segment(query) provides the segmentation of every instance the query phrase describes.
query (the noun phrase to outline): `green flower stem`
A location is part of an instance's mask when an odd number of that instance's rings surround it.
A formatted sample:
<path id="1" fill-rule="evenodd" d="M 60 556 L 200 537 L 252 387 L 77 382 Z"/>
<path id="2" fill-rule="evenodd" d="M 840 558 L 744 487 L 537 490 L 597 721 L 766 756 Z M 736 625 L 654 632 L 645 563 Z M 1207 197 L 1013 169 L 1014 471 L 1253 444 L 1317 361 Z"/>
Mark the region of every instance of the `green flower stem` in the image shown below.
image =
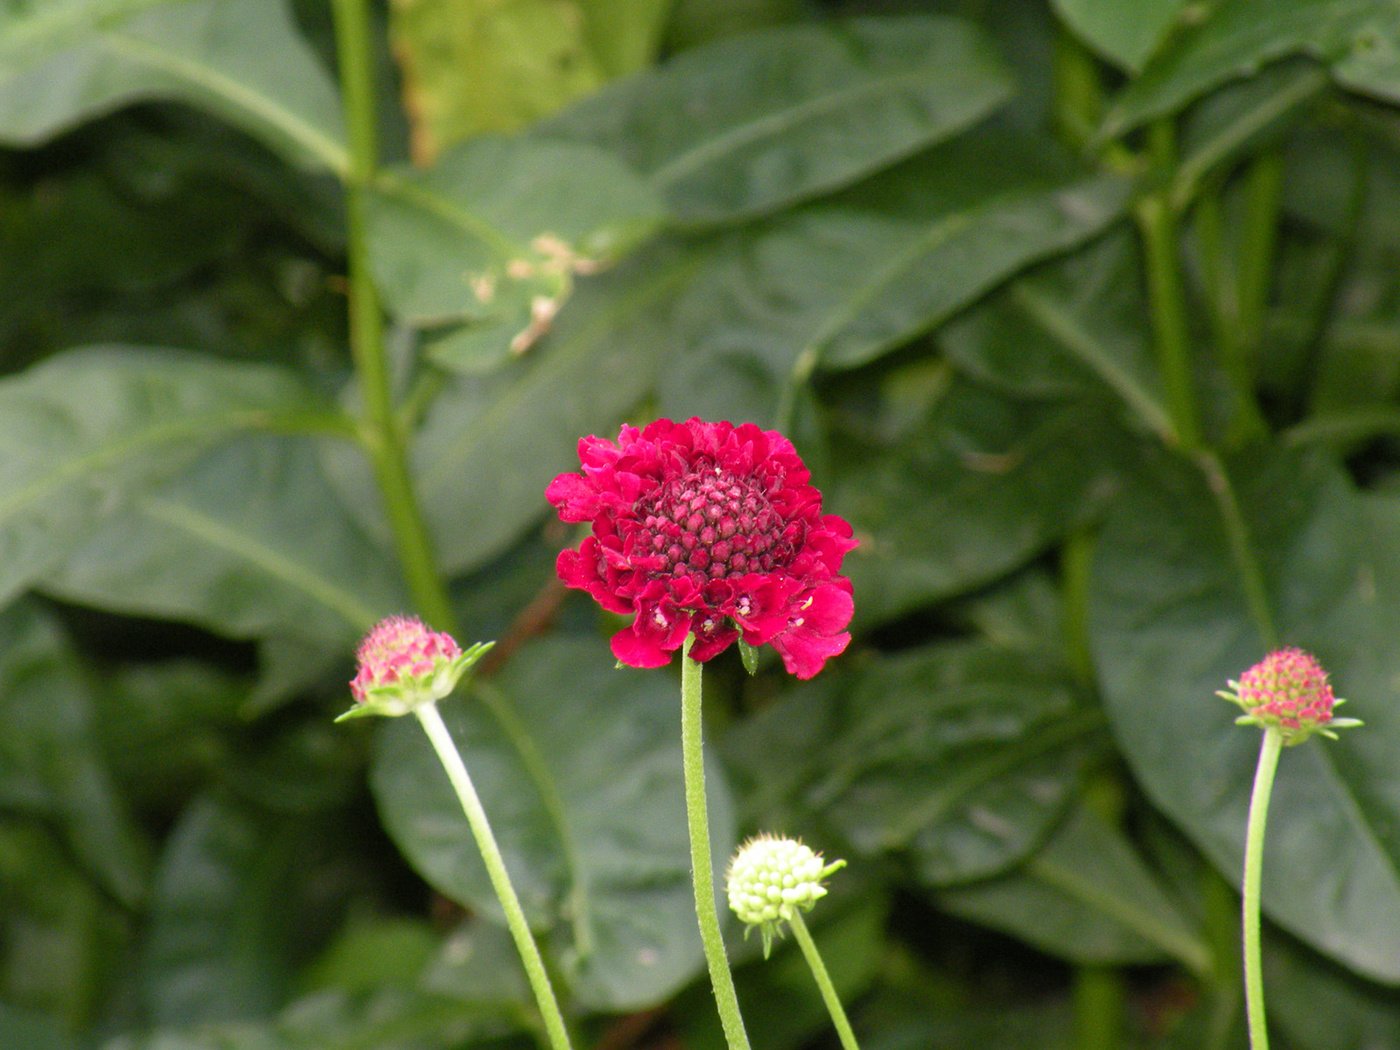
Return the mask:
<path id="1" fill-rule="evenodd" d="M 730 1050 L 750 1050 L 721 933 L 715 900 L 703 756 L 702 690 L 702 667 L 689 656 L 694 635 L 686 638 L 682 654 L 682 744 L 685 793 L 695 900 L 698 923 L 713 990 L 726 1040 Z"/>
<path id="2" fill-rule="evenodd" d="M 800 909 L 794 909 L 790 922 L 791 929 L 813 974 L 823 999 L 828 1009 L 844 1050 L 859 1050 L 859 1046 L 841 1003 L 815 943 L 806 927 Z"/>
<path id="3" fill-rule="evenodd" d="M 397 553 L 414 601 L 423 616 L 439 630 L 455 631 L 454 617 L 442 578 L 438 572 L 421 509 L 412 488 L 401 425 L 395 415 L 385 349 L 383 320 L 377 295 L 370 274 L 366 219 L 367 195 L 377 169 L 377 137 L 373 59 L 368 0 L 333 0 L 336 42 L 350 153 L 346 182 L 348 297 L 351 352 L 363 402 L 364 420 L 360 435 L 382 494 Z"/>
<path id="4" fill-rule="evenodd" d="M 1283 744 L 1283 735 L 1277 727 L 1270 726 L 1264 730 L 1247 823 L 1243 883 L 1242 921 L 1246 1009 L 1251 1050 L 1267 1050 L 1268 1044 L 1260 950 L 1260 906 L 1263 851 L 1267 814 L 1279 757 Z"/>
<path id="5" fill-rule="evenodd" d="M 544 1022 L 550 1045 L 555 1050 L 572 1050 L 563 1017 L 542 959 L 511 881 L 487 817 L 465 765 L 435 704 L 419 705 L 415 712 L 454 788 L 482 857 L 494 890 L 502 906 L 508 927 L 514 940 Z"/>
<path id="6" fill-rule="evenodd" d="M 1144 197 L 1137 206 L 1136 217 L 1143 244 L 1155 347 L 1166 400 L 1178 444 L 1186 451 L 1198 449 L 1202 441 L 1192 370 L 1190 339 L 1178 250 L 1178 220 L 1170 199 L 1168 174 L 1175 164 L 1174 132 L 1169 122 L 1160 121 L 1148 128 L 1152 159 L 1159 171 L 1162 188 Z"/>
<path id="7" fill-rule="evenodd" d="M 1075 970 L 1073 996 L 1075 1020 L 1075 1050 L 1115 1050 L 1123 1044 L 1123 1022 L 1125 997 L 1123 977 L 1115 968 L 1099 965 L 1082 965 Z"/>
<path id="8" fill-rule="evenodd" d="M 1245 211 L 1239 270 L 1239 321 L 1243 360 L 1238 366 L 1252 379 L 1264 329 L 1264 323 L 1276 253 L 1284 173 L 1283 152 L 1275 149 L 1265 153 L 1252 163 L 1245 178 Z"/>

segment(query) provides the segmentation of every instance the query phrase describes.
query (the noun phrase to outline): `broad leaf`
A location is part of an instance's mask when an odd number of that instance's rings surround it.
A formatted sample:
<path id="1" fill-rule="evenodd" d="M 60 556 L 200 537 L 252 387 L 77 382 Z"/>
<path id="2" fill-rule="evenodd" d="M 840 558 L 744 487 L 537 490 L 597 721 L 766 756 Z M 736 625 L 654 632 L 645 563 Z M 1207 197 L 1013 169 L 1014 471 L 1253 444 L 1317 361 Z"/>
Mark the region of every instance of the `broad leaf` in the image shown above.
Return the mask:
<path id="1" fill-rule="evenodd" d="M 181 474 L 133 500 L 131 505 L 107 519 L 54 571 L 39 581 L 43 589 L 68 600 L 116 611 L 193 622 L 230 637 L 295 639 L 349 648 L 376 620 L 409 606 L 391 555 L 367 539 L 342 507 L 320 470 L 315 450 L 307 439 L 265 436 L 244 437 L 213 451 Z"/>
<path id="2" fill-rule="evenodd" d="M 1128 183 L 1113 176 L 1083 176 L 1055 154 L 1053 147 L 994 134 L 952 142 L 835 198 L 729 235 L 673 305 L 671 365 L 663 372 L 662 403 L 667 413 L 770 419 L 788 387 L 815 367 L 850 368 L 862 365 L 934 327 L 1022 267 L 1069 248 L 1097 234 L 1120 216 L 1128 198 Z"/>
<path id="3" fill-rule="evenodd" d="M 443 148 L 482 132 L 513 131 L 600 87 L 608 79 L 642 68 L 653 57 L 669 0 L 533 0 L 503 4 L 488 0 L 421 0 L 417 3 L 390 5 L 389 12 L 394 49 L 403 71 L 406 108 L 413 120 L 413 152 L 418 163 L 429 163 Z"/>
<path id="4" fill-rule="evenodd" d="M 33 145 L 116 107 L 146 99 L 175 99 L 206 109 L 238 125 L 302 164 L 339 171 L 346 167 L 340 107 L 329 78 L 310 48 L 300 37 L 282 0 L 20 0 L 0 6 L 0 141 L 18 145 Z"/>
<path id="5" fill-rule="evenodd" d="M 1313 651 L 1330 671 L 1338 693 L 1352 700 L 1345 712 L 1368 723 L 1341 741 L 1316 740 L 1281 756 L 1264 859 L 1263 908 L 1269 916 L 1315 947 L 1361 973 L 1386 981 L 1400 981 L 1400 795 L 1394 776 L 1394 740 L 1400 732 L 1400 707 L 1391 655 L 1400 620 L 1383 596 L 1400 593 L 1400 521 L 1395 500 L 1360 497 L 1326 457 L 1274 454 L 1203 473 L 1163 457 L 1145 464 L 1106 522 L 1093 572 L 1092 638 L 1107 707 L 1121 748 L 1148 793 L 1230 880 L 1240 876 L 1246 814 L 1260 737 L 1259 730 L 1233 726 L 1232 708 L 1213 694 L 1279 644 L 1296 644 Z"/>
<path id="6" fill-rule="evenodd" d="M 538 134 L 600 144 L 616 151 L 663 194 L 675 218 L 683 224 L 715 223 L 758 214 L 843 186 L 969 126 L 1005 101 L 1011 90 L 1010 78 L 986 37 L 970 24 L 953 19 L 910 16 L 792 27 L 757 33 L 684 53 L 660 69 L 616 84 L 538 128 Z"/>
<path id="7" fill-rule="evenodd" d="M 1211 964 L 1209 950 L 1126 838 L 1081 804 L 1042 848 L 1015 871 L 986 882 L 942 890 L 935 895 L 939 906 L 960 916 L 1022 938 L 1042 950 L 1075 963 L 1123 965 L 1156 962 L 1171 957 L 1198 973 L 1207 973 Z"/>
<path id="8" fill-rule="evenodd" d="M 560 640 L 536 644 L 515 658 L 500 679 L 478 686 L 473 696 L 445 700 L 441 708 L 474 780 L 527 914 L 538 928 L 551 931 L 545 947 L 569 978 L 578 1001 L 599 1009 L 634 1009 L 657 1001 L 691 978 L 700 966 L 682 789 L 678 707 L 673 678 L 616 670 L 603 640 Z M 500 913 L 461 807 L 416 721 L 404 717 L 382 729 L 373 761 L 372 786 L 387 828 L 413 865 L 439 890 L 485 914 Z M 721 865 L 735 839 L 722 779 L 711 769 L 711 818 L 716 859 Z"/>
<path id="9" fill-rule="evenodd" d="M 283 818 L 274 818 L 232 800 L 204 795 L 188 806 L 168 841 L 158 871 L 140 977 L 142 998 L 149 1016 L 160 1025 L 192 1025 L 271 1016 L 288 992 L 290 966 L 305 920 L 300 908 L 306 895 L 296 877 L 308 860 L 306 825 Z"/>
<path id="10" fill-rule="evenodd" d="M 1293 55 L 1304 55 L 1328 65 L 1341 85 L 1391 102 L 1400 99 L 1400 27 L 1389 0 L 1222 0 L 1203 18 L 1175 36 L 1128 86 L 1107 113 L 1101 135 L 1116 137 L 1153 118 L 1173 112 L 1229 80 L 1256 74 L 1263 65 Z"/>
<path id="11" fill-rule="evenodd" d="M 459 379 L 438 398 L 427 416 L 414 451 L 414 471 L 444 565 L 454 573 L 477 567 L 509 545 L 525 528 L 545 515 L 544 489 L 557 472 L 577 469 L 577 441 L 590 433 L 616 436 L 618 424 L 651 388 L 657 363 L 656 348 L 667 340 L 666 316 L 659 307 L 696 264 L 694 257 L 661 247 L 582 287 L 539 348 L 492 376 Z M 351 505 L 363 508 L 373 492 L 360 463 L 356 478 L 342 478 Z"/>
<path id="12" fill-rule="evenodd" d="M 372 266 L 388 307 L 411 324 L 440 329 L 438 359 L 453 368 L 480 371 L 531 348 L 570 293 L 576 274 L 590 273 L 613 262 L 650 233 L 660 217 L 660 204 L 648 187 L 608 153 L 583 145 L 527 139 L 481 138 L 454 149 L 428 170 L 385 172 L 377 182 L 368 216 Z"/>
<path id="13" fill-rule="evenodd" d="M 81 676 L 74 651 L 55 623 L 32 605 L 23 601 L 0 615 L 0 743 L 0 807 L 54 821 L 67 839 L 67 846 L 103 889 L 127 907 L 135 907 L 146 892 L 150 859 L 144 842 L 105 764 L 90 683 Z"/>
<path id="14" fill-rule="evenodd" d="M 893 618 L 941 599 L 982 586 L 1035 557 L 1069 532 L 1100 514 L 1119 486 L 1122 468 L 1117 451 L 1125 436 L 1108 403 L 1090 398 L 1058 405 L 1035 405 L 1004 399 L 973 386 L 957 383 L 922 426 L 894 448 L 853 444 L 838 459 L 835 483 L 830 487 L 829 504 L 852 521 L 861 545 L 846 558 L 845 569 L 855 584 L 858 621 L 870 624 Z"/>
<path id="15" fill-rule="evenodd" d="M 203 450 L 239 431 L 264 429 L 304 408 L 310 394 L 288 373 L 275 368 L 224 362 L 181 353 L 125 348 L 97 348 L 66 353 L 0 382 L 0 605 L 56 567 L 106 519 L 189 462 Z"/>
<path id="16" fill-rule="evenodd" d="M 1110 0 L 1054 0 L 1054 7 L 1061 18 L 1095 50 L 1124 69 L 1131 71 L 1139 70 L 1163 38 L 1180 18 L 1188 0 L 1138 0 L 1129 6 Z"/>
<path id="17" fill-rule="evenodd" d="M 1127 233 L 1114 233 L 1082 251 L 1039 267 L 943 327 L 938 340 L 950 361 L 961 371 L 1023 399 L 1082 397 L 1096 388 L 1113 392 L 1144 427 L 1164 437 L 1172 432 L 1148 335 L 1140 322 L 1147 308 L 1138 270 L 1138 250 Z"/>
<path id="18" fill-rule="evenodd" d="M 1101 745 L 1101 716 L 1081 703 L 1067 677 L 1043 654 L 1028 655 L 975 644 L 930 647 L 882 660 L 860 673 L 818 766 L 824 773 L 804 795 L 808 807 L 830 820 L 863 855 L 908 848 L 922 881 L 937 886 L 972 880 L 1006 870 L 1034 850 L 1069 805 L 1085 758 Z"/>
<path id="19" fill-rule="evenodd" d="M 1333 1050 L 1338 1047 L 1387 1047 L 1400 1045 L 1400 990 L 1360 979 L 1293 942 L 1280 938 L 1265 945 L 1264 966 L 1270 1016 L 1300 1050 Z"/>

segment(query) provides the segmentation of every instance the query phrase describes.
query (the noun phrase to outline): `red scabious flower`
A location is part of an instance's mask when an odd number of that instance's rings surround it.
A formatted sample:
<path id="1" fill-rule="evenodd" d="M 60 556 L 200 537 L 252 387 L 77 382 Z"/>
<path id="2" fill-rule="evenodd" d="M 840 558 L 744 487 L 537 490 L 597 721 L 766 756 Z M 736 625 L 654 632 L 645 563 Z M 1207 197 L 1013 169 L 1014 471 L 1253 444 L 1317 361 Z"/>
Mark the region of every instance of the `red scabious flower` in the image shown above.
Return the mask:
<path id="1" fill-rule="evenodd" d="M 618 660 L 636 667 L 662 667 L 693 631 L 692 658 L 707 661 L 741 638 L 751 647 L 771 643 L 791 673 L 808 679 L 847 647 L 853 607 L 851 582 L 838 574 L 844 554 L 856 546 L 850 525 L 838 516 L 821 514 L 821 497 L 791 443 L 776 431 L 693 418 L 680 424 L 663 418 L 641 429 L 624 425 L 616 443 L 590 435 L 578 442 L 582 473 L 561 473 L 545 491 L 564 522 L 591 522 L 593 534 L 558 557 L 557 573 L 568 586 L 587 591 L 608 611 L 636 615 L 633 623 L 612 637 L 612 649 Z"/>

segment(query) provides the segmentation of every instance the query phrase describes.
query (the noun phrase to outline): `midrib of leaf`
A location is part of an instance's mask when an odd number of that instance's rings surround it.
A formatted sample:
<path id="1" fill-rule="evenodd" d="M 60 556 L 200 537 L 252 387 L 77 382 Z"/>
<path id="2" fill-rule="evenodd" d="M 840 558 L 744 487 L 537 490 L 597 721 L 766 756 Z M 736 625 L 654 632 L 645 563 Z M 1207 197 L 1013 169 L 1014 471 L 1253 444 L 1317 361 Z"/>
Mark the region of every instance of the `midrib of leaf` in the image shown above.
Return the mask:
<path id="1" fill-rule="evenodd" d="M 148 42 L 120 31 L 108 31 L 101 36 L 103 44 L 122 58 L 157 70 L 220 98 L 275 128 L 323 164 L 343 181 L 347 177 L 349 162 L 346 148 L 273 99 L 218 71 L 154 46 Z"/>
<path id="2" fill-rule="evenodd" d="M 422 475 L 424 492 L 449 479 L 456 481 L 458 464 L 470 458 L 473 447 L 482 435 L 493 433 L 505 427 L 510 417 L 516 414 L 542 379 L 567 369 L 591 352 L 599 342 L 622 322 L 638 313 L 666 291 L 700 267 L 706 255 L 702 250 L 683 253 L 680 260 L 655 272 L 650 281 L 632 294 L 617 300 L 594 320 L 554 350 L 536 370 L 528 372 L 464 427 L 460 438 L 444 448 L 433 465 L 425 469 Z"/>
<path id="3" fill-rule="evenodd" d="M 515 750 L 535 788 L 558 838 L 568 874 L 568 894 L 572 904 L 570 920 L 575 932 L 575 946 L 581 958 L 587 958 L 593 952 L 593 926 L 590 894 L 581 852 L 569 824 L 562 794 L 556 781 L 526 728 L 516 716 L 512 704 L 502 691 L 490 683 L 478 681 L 473 690 L 481 699 Z"/>
<path id="4" fill-rule="evenodd" d="M 1200 181 L 1213 167 L 1256 132 L 1321 90 L 1327 84 L 1327 77 L 1320 69 L 1312 68 L 1305 71 L 1283 90 L 1271 94 L 1220 129 L 1182 160 L 1173 179 L 1171 194 L 1174 205 L 1183 211 L 1194 197 Z"/>
<path id="5" fill-rule="evenodd" d="M 0 501 L 0 526 L 16 514 L 66 484 L 94 474 L 145 449 L 189 437 L 205 436 L 231 430 L 248 429 L 268 424 L 275 416 L 266 409 L 244 409 L 217 416 L 200 416 L 152 426 L 133 434 L 107 442 L 85 454 L 75 456 L 62 462 L 49 472 L 11 492 Z"/>
<path id="6" fill-rule="evenodd" d="M 376 614 L 353 594 L 303 565 L 288 558 L 253 538 L 183 504 L 167 499 L 152 498 L 143 502 L 141 510 L 151 517 L 181 530 L 210 547 L 232 554 L 310 597 L 342 618 L 353 630 L 363 631 L 375 622 Z"/>
<path id="7" fill-rule="evenodd" d="M 523 254 L 524 247 L 512 240 L 486 219 L 464 208 L 443 196 L 406 180 L 389 171 L 382 171 L 376 174 L 374 188 L 383 195 L 396 198 L 418 207 L 447 222 L 456 228 L 484 242 L 504 261 Z"/>
<path id="8" fill-rule="evenodd" d="M 858 286 L 813 334 L 799 359 L 804 368 L 811 368 L 821 362 L 821 348 L 852 322 L 881 293 L 911 269 L 914 261 L 971 227 L 984 210 L 980 208 L 941 218 L 902 250 L 892 254 L 886 264 L 873 272 L 870 280 Z M 805 355 L 812 355 L 815 359 L 801 360 Z"/>
<path id="9" fill-rule="evenodd" d="M 919 69 L 872 81 L 866 81 L 844 90 L 818 97 L 764 116 L 704 141 L 651 172 L 652 180 L 663 187 L 703 167 L 766 137 L 775 137 L 781 133 L 845 107 L 864 102 L 867 98 L 915 85 L 938 83 L 927 69 Z M 1000 86 L 1003 97 L 1009 89 L 1003 82 Z M 958 88 L 949 86 L 949 94 L 955 94 Z"/>
<path id="10" fill-rule="evenodd" d="M 190 0 L 101 0 L 97 2 L 49 7 L 36 14 L 30 13 L 20 20 L 0 21 L 0 56 L 38 62 L 48 59 L 72 37 L 90 34 L 94 27 L 127 19 L 153 7 L 170 7 Z"/>
<path id="11" fill-rule="evenodd" d="M 971 764 L 961 774 L 945 779 L 940 788 L 924 805 L 914 808 L 904 819 L 887 830 L 881 840 L 886 849 L 900 848 L 921 831 L 946 814 L 964 799 L 974 795 L 983 784 L 1014 772 L 1017 768 L 1059 748 L 1096 733 L 1105 727 L 1107 721 L 1099 710 L 1082 710 L 1073 712 L 1011 745 L 997 748 L 988 759 Z"/>
<path id="12" fill-rule="evenodd" d="M 1132 408 L 1151 429 L 1161 437 L 1172 433 L 1171 423 L 1165 410 L 1155 399 L 1132 375 L 1117 364 L 1111 351 L 1103 345 L 1060 305 L 1022 281 L 1013 286 L 1011 294 L 1024 313 L 1073 356 L 1083 363 Z"/>
<path id="13" fill-rule="evenodd" d="M 1157 920 L 1153 911 L 1137 907 L 1133 901 L 1102 889 L 1092 881 L 1046 857 L 1043 851 L 1027 861 L 1026 870 L 1034 878 L 1106 915 L 1161 948 L 1184 964 L 1196 975 L 1207 975 L 1211 969 L 1211 955 L 1205 944 L 1182 929 Z"/>

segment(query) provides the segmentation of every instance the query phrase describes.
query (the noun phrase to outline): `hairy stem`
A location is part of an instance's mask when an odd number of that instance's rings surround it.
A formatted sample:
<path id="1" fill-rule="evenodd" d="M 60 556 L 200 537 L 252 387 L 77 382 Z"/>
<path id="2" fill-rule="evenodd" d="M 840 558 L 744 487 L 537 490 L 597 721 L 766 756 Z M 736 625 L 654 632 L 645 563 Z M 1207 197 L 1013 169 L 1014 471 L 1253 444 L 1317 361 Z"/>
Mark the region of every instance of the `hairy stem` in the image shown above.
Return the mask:
<path id="1" fill-rule="evenodd" d="M 454 617 L 444 584 L 437 569 L 423 516 L 411 484 L 402 430 L 394 410 L 380 305 L 370 275 L 366 220 L 367 193 L 376 173 L 378 153 L 372 44 L 368 0 L 333 0 L 339 73 L 350 151 L 346 182 L 348 289 L 351 354 L 361 391 L 364 419 L 360 434 L 382 495 L 397 554 L 413 599 L 423 616 L 440 630 L 455 631 Z"/>
<path id="2" fill-rule="evenodd" d="M 799 909 L 794 909 L 790 923 L 794 936 L 811 970 L 838 1034 L 843 1050 L 859 1050 L 859 1045 L 816 945 L 807 929 Z"/>
<path id="3" fill-rule="evenodd" d="M 1242 911 L 1244 970 L 1247 1023 L 1252 1050 L 1267 1050 L 1268 1042 L 1261 963 L 1260 932 L 1260 915 L 1263 850 L 1268 808 L 1283 739 L 1281 730 L 1270 725 L 1264 731 L 1248 817 L 1243 878 Z"/>
<path id="4" fill-rule="evenodd" d="M 691 635 L 685 642 L 682 655 L 682 747 L 686 805 L 696 911 L 704 952 L 725 1037 L 730 1050 L 750 1050 L 722 937 L 715 900 L 703 756 L 702 690 L 702 666 L 689 655 L 693 639 Z"/>
<path id="5" fill-rule="evenodd" d="M 482 856 L 490 881 L 502 907 L 509 930 L 514 940 L 543 1020 L 550 1045 L 554 1050 L 572 1050 L 563 1017 L 542 959 L 509 876 L 488 819 L 467 769 L 435 704 L 423 704 L 415 712 L 450 780 Z"/>

